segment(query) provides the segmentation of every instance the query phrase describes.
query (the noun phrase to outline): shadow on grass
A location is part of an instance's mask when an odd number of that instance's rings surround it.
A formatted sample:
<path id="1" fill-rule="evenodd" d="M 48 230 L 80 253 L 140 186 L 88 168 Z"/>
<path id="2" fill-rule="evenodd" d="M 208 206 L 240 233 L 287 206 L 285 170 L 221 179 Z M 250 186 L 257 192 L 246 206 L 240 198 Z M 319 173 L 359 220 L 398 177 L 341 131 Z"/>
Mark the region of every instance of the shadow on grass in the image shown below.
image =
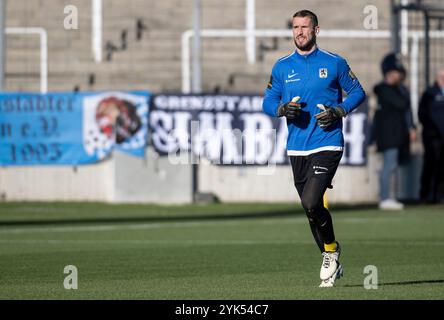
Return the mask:
<path id="1" fill-rule="evenodd" d="M 127 216 L 111 217 L 92 217 L 49 219 L 44 218 L 40 220 L 35 219 L 29 220 L 22 219 L 12 220 L 6 220 L 0 221 L 0 226 L 50 225 L 73 224 L 116 223 L 123 222 L 121 223 L 142 222 L 146 223 L 153 222 L 173 222 L 188 221 L 211 220 L 245 219 L 287 217 L 305 215 L 304 210 L 296 204 L 294 209 L 277 210 L 273 210 L 258 212 L 244 212 L 222 213 L 204 213 L 180 215 L 176 214 L 166 215 Z M 332 208 L 333 212 L 340 211 L 347 211 L 372 210 L 377 207 L 374 205 L 334 205 Z"/>
<path id="2" fill-rule="evenodd" d="M 271 211 L 256 213 L 247 213 L 243 212 L 237 213 L 214 213 L 190 215 L 150 216 L 141 216 L 133 217 L 129 216 L 115 217 L 102 217 L 71 219 L 53 219 L 31 220 L 6 220 L 0 222 L 0 226 L 10 226 L 33 225 L 52 225 L 69 224 L 102 223 L 112 223 L 151 222 L 172 222 L 206 220 L 217 220 L 240 219 L 263 218 L 298 216 L 298 215 L 305 214 L 301 208 L 295 208 L 295 210 L 287 210 Z"/>
<path id="3" fill-rule="evenodd" d="M 381 286 L 394 286 L 405 285 L 424 284 L 443 283 L 444 283 L 444 279 L 440 279 L 436 280 L 416 280 L 406 281 L 378 283 L 378 287 Z M 357 285 L 345 285 L 342 287 L 363 287 L 363 284 L 359 284 Z"/>

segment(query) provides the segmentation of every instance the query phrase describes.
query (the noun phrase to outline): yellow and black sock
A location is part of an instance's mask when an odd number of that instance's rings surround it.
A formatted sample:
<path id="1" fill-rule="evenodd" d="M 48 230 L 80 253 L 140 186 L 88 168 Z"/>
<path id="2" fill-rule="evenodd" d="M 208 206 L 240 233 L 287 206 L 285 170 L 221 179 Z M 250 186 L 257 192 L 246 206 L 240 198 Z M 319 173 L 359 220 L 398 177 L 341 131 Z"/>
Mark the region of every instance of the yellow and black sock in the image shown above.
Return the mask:
<path id="1" fill-rule="evenodd" d="M 337 250 L 338 245 L 336 241 L 333 242 L 328 244 L 326 243 L 324 243 L 324 248 L 325 252 L 336 252 Z"/>

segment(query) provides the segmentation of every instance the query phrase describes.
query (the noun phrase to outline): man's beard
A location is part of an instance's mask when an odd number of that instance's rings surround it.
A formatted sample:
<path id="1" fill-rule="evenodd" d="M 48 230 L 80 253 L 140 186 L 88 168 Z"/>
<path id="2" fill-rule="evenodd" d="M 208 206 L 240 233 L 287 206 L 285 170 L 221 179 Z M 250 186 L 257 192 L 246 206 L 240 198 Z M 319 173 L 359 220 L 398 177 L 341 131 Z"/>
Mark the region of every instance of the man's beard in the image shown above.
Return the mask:
<path id="1" fill-rule="evenodd" d="M 310 51 L 315 44 L 316 44 L 316 35 L 313 35 L 313 36 L 305 45 L 301 46 L 298 45 L 296 39 L 294 41 L 295 44 L 298 49 L 302 51 Z"/>

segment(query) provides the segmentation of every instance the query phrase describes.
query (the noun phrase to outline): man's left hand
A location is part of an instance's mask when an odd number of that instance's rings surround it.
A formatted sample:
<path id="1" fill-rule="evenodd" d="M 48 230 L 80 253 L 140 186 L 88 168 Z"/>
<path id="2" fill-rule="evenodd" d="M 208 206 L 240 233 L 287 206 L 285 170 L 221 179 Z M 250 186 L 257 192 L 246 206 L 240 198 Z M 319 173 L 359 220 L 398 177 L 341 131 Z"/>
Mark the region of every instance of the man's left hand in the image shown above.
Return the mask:
<path id="1" fill-rule="evenodd" d="M 324 111 L 316 115 L 315 116 L 318 125 L 322 128 L 326 128 L 330 126 L 338 120 L 346 115 L 346 114 L 345 110 L 341 107 L 339 106 L 335 107 L 331 107 L 323 106 Z"/>

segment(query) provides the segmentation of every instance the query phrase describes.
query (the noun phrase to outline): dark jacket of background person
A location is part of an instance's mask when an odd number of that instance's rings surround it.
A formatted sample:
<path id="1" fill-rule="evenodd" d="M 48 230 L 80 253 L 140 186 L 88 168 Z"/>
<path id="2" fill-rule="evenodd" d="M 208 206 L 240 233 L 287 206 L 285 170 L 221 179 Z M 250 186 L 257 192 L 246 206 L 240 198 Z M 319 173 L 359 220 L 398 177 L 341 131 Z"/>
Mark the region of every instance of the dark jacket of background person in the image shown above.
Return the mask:
<path id="1" fill-rule="evenodd" d="M 400 85 L 394 86 L 381 82 L 373 88 L 378 100 L 378 109 L 376 110 L 373 122 L 372 137 L 376 144 L 378 152 L 382 152 L 388 149 L 395 148 L 399 148 L 399 159 L 401 162 L 408 159 L 409 155 L 410 141 L 409 130 L 414 127 L 411 109 L 409 90 L 404 86 Z"/>
<path id="2" fill-rule="evenodd" d="M 418 110 L 418 116 L 423 128 L 422 133 L 422 137 L 424 149 L 423 164 L 421 179 L 420 198 L 422 201 L 434 203 L 444 201 L 444 171 L 443 167 L 444 161 L 444 94 L 437 81 L 433 86 L 427 89 L 422 96 Z"/>
<path id="3" fill-rule="evenodd" d="M 424 144 L 429 143 L 433 140 L 444 140 L 444 96 L 440 88 L 436 82 L 432 87 L 426 90 L 421 98 L 418 110 L 418 114 L 419 120 L 423 126 L 422 135 Z"/>

